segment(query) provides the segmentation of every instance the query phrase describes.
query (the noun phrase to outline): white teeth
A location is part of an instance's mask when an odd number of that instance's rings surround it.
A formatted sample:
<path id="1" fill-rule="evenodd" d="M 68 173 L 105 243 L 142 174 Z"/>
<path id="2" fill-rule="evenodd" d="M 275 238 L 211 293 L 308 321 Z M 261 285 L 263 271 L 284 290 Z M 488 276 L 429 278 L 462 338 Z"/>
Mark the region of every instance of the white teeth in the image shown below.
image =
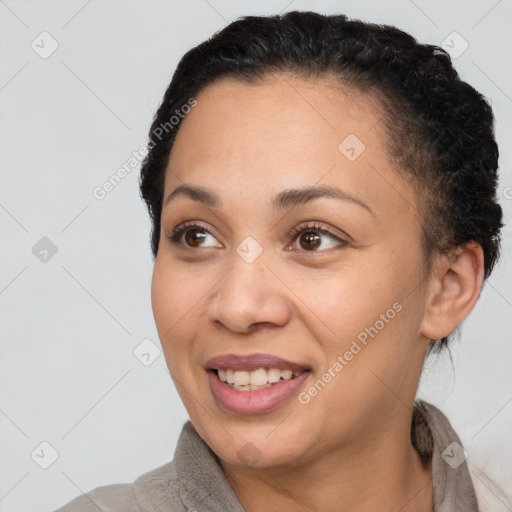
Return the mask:
<path id="1" fill-rule="evenodd" d="M 281 370 L 273 368 L 267 370 L 267 376 L 268 382 L 273 383 L 279 381 L 281 376 Z"/>
<path id="2" fill-rule="evenodd" d="M 292 376 L 293 373 L 292 370 L 281 370 L 281 377 L 286 380 L 289 380 Z"/>
<path id="3" fill-rule="evenodd" d="M 247 371 L 235 371 L 234 374 L 234 384 L 238 386 L 244 386 L 248 385 L 250 381 L 249 372 Z"/>
<path id="4" fill-rule="evenodd" d="M 228 370 L 220 369 L 218 371 L 218 375 L 220 380 L 232 385 L 235 389 L 242 390 L 254 390 L 266 387 L 270 384 L 277 382 L 281 379 L 286 380 L 290 380 L 292 376 L 297 377 L 301 372 L 294 372 L 288 369 L 284 370 L 273 368 L 266 369 L 264 368 L 260 368 L 252 371 L 245 371 L 226 369 Z"/>
<path id="5" fill-rule="evenodd" d="M 260 386 L 266 384 L 267 384 L 267 371 L 263 368 L 261 368 L 250 372 L 250 384 L 253 385 Z"/>
<path id="6" fill-rule="evenodd" d="M 254 391 L 268 387 L 270 387 L 270 384 L 266 384 L 261 386 L 253 385 L 240 386 L 233 384 L 235 385 L 232 385 L 233 388 L 239 391 L 248 391 L 252 390 Z"/>

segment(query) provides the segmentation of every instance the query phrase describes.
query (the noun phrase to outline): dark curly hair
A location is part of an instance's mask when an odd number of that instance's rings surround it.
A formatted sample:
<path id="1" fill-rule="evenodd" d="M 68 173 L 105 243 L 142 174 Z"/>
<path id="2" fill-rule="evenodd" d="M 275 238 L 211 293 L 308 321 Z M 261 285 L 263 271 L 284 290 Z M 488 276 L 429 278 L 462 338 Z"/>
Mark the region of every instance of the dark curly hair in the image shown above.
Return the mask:
<path id="1" fill-rule="evenodd" d="M 412 36 L 394 27 L 349 19 L 344 15 L 323 15 L 312 12 L 291 11 L 283 15 L 242 17 L 186 53 L 179 63 L 151 126 L 149 151 L 142 164 L 140 183 L 141 195 L 147 205 L 152 222 L 151 247 L 154 258 L 158 252 L 165 172 L 169 157 L 179 126 L 168 129 L 169 119 L 210 83 L 223 78 L 249 83 L 260 82 L 270 76 L 288 73 L 296 77 L 333 79 L 344 86 L 370 95 L 378 100 L 384 114 L 382 124 L 396 172 L 408 178 L 417 192 L 423 221 L 422 240 L 427 266 L 434 251 L 445 252 L 470 240 L 481 244 L 484 256 L 484 278 L 488 277 L 499 255 L 502 212 L 496 198 L 498 150 L 494 135 L 494 117 L 490 106 L 481 94 L 460 79 L 451 62 L 450 56 L 439 46 L 418 43 Z M 429 352 L 437 352 L 449 342 L 447 337 L 431 341 Z"/>

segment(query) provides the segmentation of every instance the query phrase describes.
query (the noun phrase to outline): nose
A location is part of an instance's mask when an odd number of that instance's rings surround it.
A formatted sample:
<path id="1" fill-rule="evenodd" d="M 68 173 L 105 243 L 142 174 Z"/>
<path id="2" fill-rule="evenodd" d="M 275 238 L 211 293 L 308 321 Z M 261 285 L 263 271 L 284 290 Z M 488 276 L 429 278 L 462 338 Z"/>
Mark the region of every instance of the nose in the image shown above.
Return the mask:
<path id="1" fill-rule="evenodd" d="M 210 300 L 208 312 L 209 320 L 233 332 L 244 334 L 252 332 L 260 325 L 283 326 L 290 322 L 291 310 L 286 294 L 287 288 L 283 283 L 268 266 L 264 258 L 260 256 L 255 262 L 247 263 L 235 253 L 231 270 L 223 277 L 218 286 L 217 292 Z"/>

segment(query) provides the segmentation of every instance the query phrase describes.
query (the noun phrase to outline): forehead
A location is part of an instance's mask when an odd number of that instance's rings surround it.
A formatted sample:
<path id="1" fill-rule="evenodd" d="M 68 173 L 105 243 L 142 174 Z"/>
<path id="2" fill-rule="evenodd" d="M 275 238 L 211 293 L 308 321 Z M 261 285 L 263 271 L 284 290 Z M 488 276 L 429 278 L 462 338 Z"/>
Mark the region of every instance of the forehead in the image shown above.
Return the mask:
<path id="1" fill-rule="evenodd" d="M 384 149 L 383 135 L 378 126 L 383 117 L 382 110 L 374 97 L 327 79 L 303 79 L 284 74 L 270 76 L 263 81 L 248 83 L 226 79 L 218 80 L 201 91 L 196 97 L 197 105 L 186 117 L 182 123 L 175 142 L 176 147 L 180 145 L 179 139 L 193 136 L 196 149 L 208 146 L 210 148 L 232 146 L 239 143 L 248 151 L 263 144 L 286 150 L 291 143 L 300 143 L 303 151 L 293 153 L 305 155 L 323 138 L 325 148 L 337 148 L 337 140 L 350 132 Z"/>
<path id="2" fill-rule="evenodd" d="M 165 194 L 185 182 L 198 185 L 207 183 L 222 196 L 228 179 L 231 196 L 235 190 L 241 198 L 257 195 L 263 197 L 290 186 L 333 185 L 364 195 L 367 201 L 389 208 L 389 201 L 410 194 L 407 183 L 403 182 L 394 171 L 383 130 L 383 114 L 376 99 L 327 79 L 302 79 L 285 75 L 276 75 L 256 84 L 229 80 L 220 80 L 208 86 L 196 96 L 197 104 L 181 123 L 169 160 L 165 184 Z"/>

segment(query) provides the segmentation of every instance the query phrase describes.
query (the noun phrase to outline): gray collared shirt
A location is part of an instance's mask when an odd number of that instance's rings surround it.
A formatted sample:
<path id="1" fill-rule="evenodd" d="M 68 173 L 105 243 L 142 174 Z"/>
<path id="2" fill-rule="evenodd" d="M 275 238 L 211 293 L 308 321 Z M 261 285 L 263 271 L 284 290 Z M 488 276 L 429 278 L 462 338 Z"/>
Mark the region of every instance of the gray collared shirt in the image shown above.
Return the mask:
<path id="1" fill-rule="evenodd" d="M 217 457 L 197 433 L 191 422 L 187 421 L 184 425 L 178 441 L 173 461 L 142 475 L 132 484 L 116 484 L 99 487 L 74 499 L 55 512 L 244 512 L 224 473 Z M 444 414 L 434 406 L 423 401 L 416 401 L 414 411 L 410 438 L 423 461 L 432 458 L 434 498 L 434 512 L 479 512 L 476 495 L 460 440 Z"/>

